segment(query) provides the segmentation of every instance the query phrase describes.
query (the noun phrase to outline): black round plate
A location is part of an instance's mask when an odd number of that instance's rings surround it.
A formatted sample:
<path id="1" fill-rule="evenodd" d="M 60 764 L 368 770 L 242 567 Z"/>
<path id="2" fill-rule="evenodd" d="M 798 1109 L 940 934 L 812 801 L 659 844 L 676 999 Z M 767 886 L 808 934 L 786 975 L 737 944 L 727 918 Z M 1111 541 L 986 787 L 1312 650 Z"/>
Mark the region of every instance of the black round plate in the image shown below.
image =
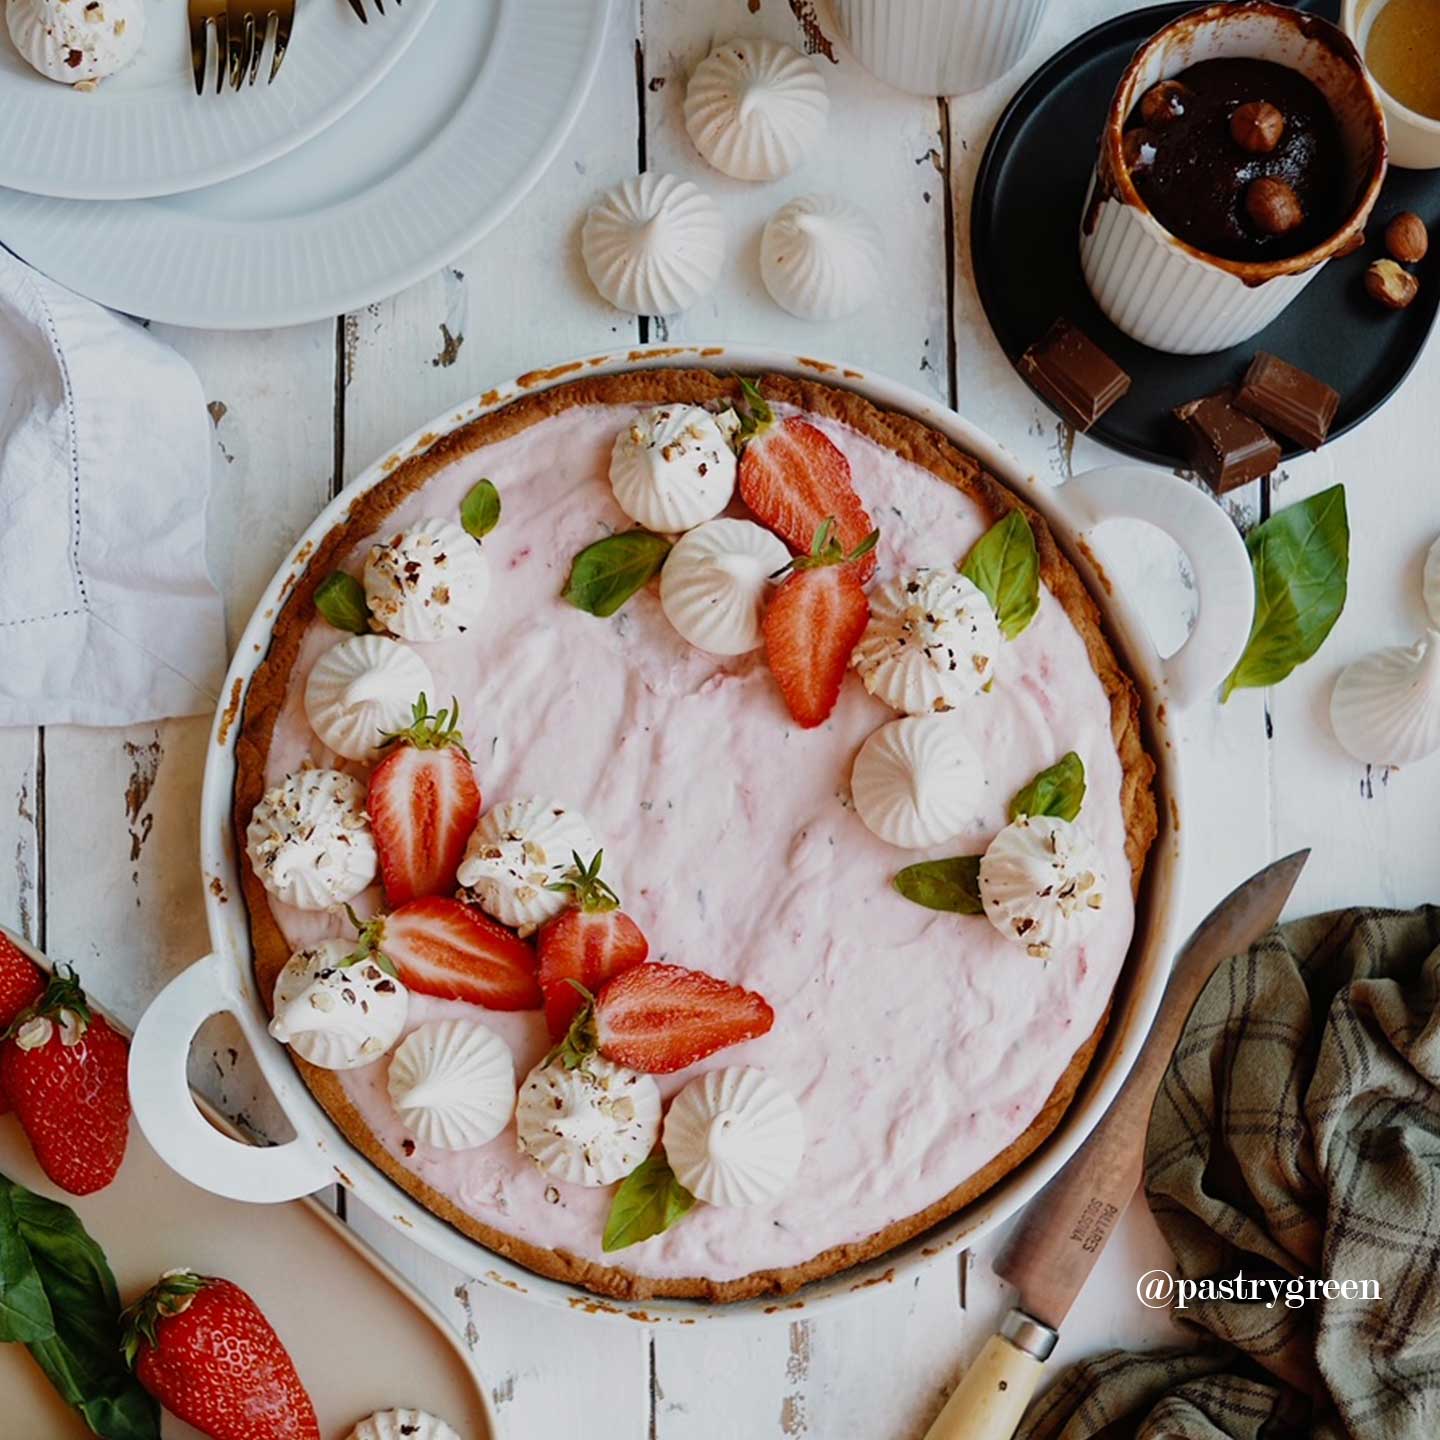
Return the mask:
<path id="1" fill-rule="evenodd" d="M 1413 209 L 1440 233 L 1440 171 L 1391 170 L 1370 224 L 1365 250 L 1327 265 L 1296 301 L 1259 335 L 1225 352 L 1199 356 L 1170 355 L 1138 344 L 1108 321 L 1090 296 L 1079 262 L 1079 224 L 1100 133 L 1114 88 L 1135 50 L 1162 26 L 1195 6 L 1182 2 L 1133 11 L 1092 29 L 1056 54 L 1025 83 L 999 120 L 980 167 L 972 206 L 971 245 L 977 288 L 991 326 L 1012 364 L 1062 314 L 1074 322 L 1132 376 L 1132 390 L 1093 425 L 1089 435 L 1122 452 L 1167 466 L 1186 462 L 1172 408 L 1239 380 L 1255 352 L 1266 349 L 1327 381 L 1342 397 L 1331 436 L 1353 428 L 1382 405 L 1403 380 L 1423 348 L 1440 306 L 1440 244 L 1435 245 L 1420 270 L 1420 296 L 1403 313 L 1386 312 L 1362 291 L 1367 264 L 1383 255 L 1382 227 L 1395 212 Z M 1319 0 L 1299 6 L 1334 20 L 1340 8 L 1336 0 Z"/>

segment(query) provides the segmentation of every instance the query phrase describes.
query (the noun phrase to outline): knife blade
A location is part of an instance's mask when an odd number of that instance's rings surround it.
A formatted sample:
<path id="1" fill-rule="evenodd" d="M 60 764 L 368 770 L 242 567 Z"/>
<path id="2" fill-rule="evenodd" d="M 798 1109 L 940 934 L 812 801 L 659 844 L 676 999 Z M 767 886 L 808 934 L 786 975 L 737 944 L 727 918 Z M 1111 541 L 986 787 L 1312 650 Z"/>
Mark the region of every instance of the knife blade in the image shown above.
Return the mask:
<path id="1" fill-rule="evenodd" d="M 1205 917 L 1177 956 L 1157 1013 L 1139 1054 L 1110 1107 L 1080 1149 L 1028 1207 L 994 1265 L 995 1272 L 1012 1283 L 1020 1294 L 1000 1333 L 990 1339 L 928 1433 L 925 1440 L 1008 1440 L 1022 1417 L 1064 1321 L 1142 1179 L 1145 1138 L 1152 1104 L 1193 1006 L 1220 962 L 1247 950 L 1276 923 L 1310 854 L 1306 849 L 1276 861 L 1235 889 Z"/>

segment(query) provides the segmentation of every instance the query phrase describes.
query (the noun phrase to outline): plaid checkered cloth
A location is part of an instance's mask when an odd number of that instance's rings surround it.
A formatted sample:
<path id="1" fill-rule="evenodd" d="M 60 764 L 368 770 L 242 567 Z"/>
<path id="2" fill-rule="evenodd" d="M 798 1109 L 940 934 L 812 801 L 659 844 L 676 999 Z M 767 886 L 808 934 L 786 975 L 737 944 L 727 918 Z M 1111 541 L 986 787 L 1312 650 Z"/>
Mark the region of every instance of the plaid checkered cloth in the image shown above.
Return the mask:
<path id="1" fill-rule="evenodd" d="M 1036 1403 L 1019 1434 L 1021 1440 L 1290 1440 L 1433 1440 L 1440 1435 L 1440 953 L 1440 906 L 1409 911 L 1348 910 L 1286 924 L 1216 972 L 1191 1015 L 1152 1112 L 1147 1144 L 1146 1189 L 1158 1224 L 1174 1252 L 1176 1278 L 1378 1281 L 1381 1300 L 1317 1298 L 1295 1308 L 1255 1301 L 1193 1299 L 1175 1318 L 1201 1327 L 1202 1348 L 1131 1354 L 1114 1350 L 1072 1368 Z"/>

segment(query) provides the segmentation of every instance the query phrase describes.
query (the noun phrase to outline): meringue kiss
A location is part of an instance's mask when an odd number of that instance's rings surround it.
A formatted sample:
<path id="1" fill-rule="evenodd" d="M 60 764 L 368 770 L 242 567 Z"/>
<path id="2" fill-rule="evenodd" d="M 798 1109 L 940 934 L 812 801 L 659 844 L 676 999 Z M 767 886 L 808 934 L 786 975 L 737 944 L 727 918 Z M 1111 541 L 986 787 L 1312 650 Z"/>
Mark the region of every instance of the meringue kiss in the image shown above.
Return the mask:
<path id="1" fill-rule="evenodd" d="M 852 773 L 852 794 L 859 817 L 878 838 L 901 848 L 920 848 L 937 845 L 958 835 L 975 822 L 985 786 L 982 763 L 964 733 L 964 723 L 955 715 L 906 716 L 885 724 L 867 738 L 856 757 Z"/>
<path id="2" fill-rule="evenodd" d="M 824 81 L 812 62 L 792 48 L 768 39 L 733 40 L 716 48 L 694 71 L 686 91 L 685 125 L 698 151 L 715 169 L 740 180 L 769 181 L 787 174 L 817 147 L 827 123 L 829 100 Z"/>
<path id="3" fill-rule="evenodd" d="M 779 210 L 764 227 L 761 248 L 761 271 L 766 288 L 779 306 L 802 319 L 822 321 L 841 319 L 863 308 L 879 290 L 885 260 L 880 229 L 864 210 L 839 197 L 812 195 L 793 200 Z"/>
<path id="4" fill-rule="evenodd" d="M 1401 765 L 1417 761 L 1440 749 L 1440 633 L 1433 629 L 1413 647 L 1391 647 L 1374 652 L 1347 666 L 1335 683 L 1330 706 L 1331 727 L 1342 746 L 1359 761 L 1377 765 Z"/>
<path id="5" fill-rule="evenodd" d="M 589 212 L 582 231 L 582 253 L 589 277 L 603 298 L 620 309 L 636 314 L 661 315 L 684 311 L 714 286 L 724 257 L 724 225 L 718 206 L 692 183 L 669 175 L 646 173 L 627 180 L 613 188 Z"/>
<path id="6" fill-rule="evenodd" d="M 666 617 L 681 636 L 695 647 L 715 655 L 737 655 L 757 649 L 762 643 L 761 621 L 772 575 L 787 565 L 791 557 L 785 545 L 773 533 L 746 519 L 715 519 L 688 532 L 670 551 L 660 577 L 660 601 Z"/>

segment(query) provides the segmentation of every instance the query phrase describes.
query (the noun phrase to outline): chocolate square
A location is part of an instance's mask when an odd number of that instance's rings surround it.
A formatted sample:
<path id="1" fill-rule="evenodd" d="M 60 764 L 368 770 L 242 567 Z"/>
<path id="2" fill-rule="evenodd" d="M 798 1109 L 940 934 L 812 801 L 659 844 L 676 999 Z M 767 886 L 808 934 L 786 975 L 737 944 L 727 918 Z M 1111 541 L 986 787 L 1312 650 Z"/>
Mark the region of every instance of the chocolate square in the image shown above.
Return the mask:
<path id="1" fill-rule="evenodd" d="M 1083 332 L 1063 318 L 1023 354 L 1018 367 L 1022 375 L 1074 427 L 1085 432 L 1131 388 L 1131 378 Z"/>
<path id="2" fill-rule="evenodd" d="M 1174 409 L 1174 413 L 1185 429 L 1194 467 L 1218 494 L 1222 494 L 1272 472 L 1281 461 L 1281 446 L 1260 424 L 1233 405 L 1234 390 L 1228 389 L 1193 401 Z"/>
<path id="3" fill-rule="evenodd" d="M 1313 451 L 1324 443 L 1340 402 L 1339 393 L 1321 380 L 1269 353 L 1261 352 L 1252 361 L 1235 402 L 1238 407 L 1270 429 Z"/>

